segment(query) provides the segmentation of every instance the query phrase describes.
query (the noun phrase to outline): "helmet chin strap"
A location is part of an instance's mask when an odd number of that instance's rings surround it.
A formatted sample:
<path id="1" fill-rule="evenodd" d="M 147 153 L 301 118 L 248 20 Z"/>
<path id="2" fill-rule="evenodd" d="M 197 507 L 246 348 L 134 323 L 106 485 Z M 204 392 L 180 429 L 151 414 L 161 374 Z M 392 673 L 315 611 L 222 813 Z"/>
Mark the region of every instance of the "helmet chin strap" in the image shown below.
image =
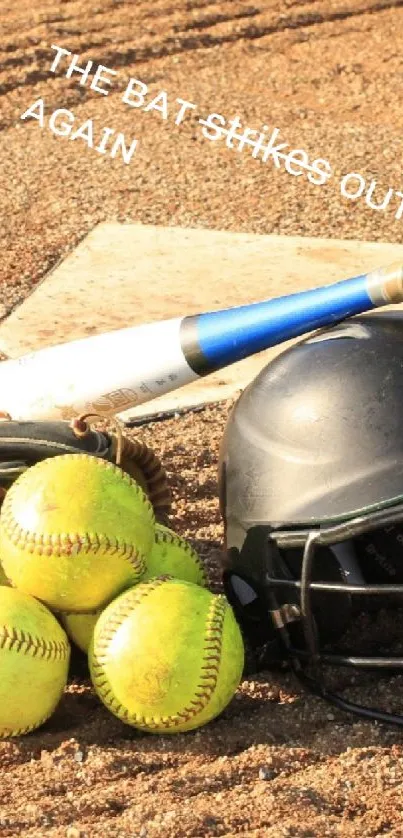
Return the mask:
<path id="1" fill-rule="evenodd" d="M 308 676 L 301 668 L 298 662 L 295 667 L 295 661 L 291 661 L 294 671 L 298 678 L 310 692 L 319 697 L 326 700 L 331 704 L 345 712 L 353 713 L 361 718 L 401 727 L 403 727 L 403 716 L 361 705 L 345 699 L 338 695 L 328 690 L 317 680 Z"/>

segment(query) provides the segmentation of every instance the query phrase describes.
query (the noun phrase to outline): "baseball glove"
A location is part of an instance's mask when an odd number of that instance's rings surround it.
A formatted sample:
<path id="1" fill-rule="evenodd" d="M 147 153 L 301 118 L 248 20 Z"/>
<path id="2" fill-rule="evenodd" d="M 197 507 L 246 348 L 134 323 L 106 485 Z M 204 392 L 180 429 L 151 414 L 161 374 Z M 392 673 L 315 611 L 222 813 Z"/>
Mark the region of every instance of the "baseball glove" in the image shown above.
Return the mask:
<path id="1" fill-rule="evenodd" d="M 54 456 L 70 453 L 85 453 L 105 459 L 118 465 L 135 479 L 147 494 L 154 508 L 156 518 L 159 522 L 167 523 L 170 506 L 170 494 L 166 472 L 152 448 L 139 440 L 132 440 L 125 436 L 117 424 L 116 433 L 96 430 L 89 425 L 84 416 L 71 421 L 13 421 L 7 416 L 0 421 L 0 504 L 9 487 L 19 475 L 36 462 Z"/>

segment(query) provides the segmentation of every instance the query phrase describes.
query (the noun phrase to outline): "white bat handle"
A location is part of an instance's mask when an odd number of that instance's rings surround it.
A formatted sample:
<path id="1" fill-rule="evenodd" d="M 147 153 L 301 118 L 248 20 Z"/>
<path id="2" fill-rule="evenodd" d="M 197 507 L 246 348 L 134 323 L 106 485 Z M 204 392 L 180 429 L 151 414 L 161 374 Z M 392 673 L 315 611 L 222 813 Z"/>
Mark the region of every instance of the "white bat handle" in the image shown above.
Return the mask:
<path id="1" fill-rule="evenodd" d="M 47 348 L 0 364 L 0 410 L 9 413 L 12 419 L 69 419 L 83 412 L 96 412 L 106 415 L 111 415 L 149 400 L 197 379 L 198 375 L 188 365 L 181 349 L 179 332 L 182 318 L 128 328 Z"/>

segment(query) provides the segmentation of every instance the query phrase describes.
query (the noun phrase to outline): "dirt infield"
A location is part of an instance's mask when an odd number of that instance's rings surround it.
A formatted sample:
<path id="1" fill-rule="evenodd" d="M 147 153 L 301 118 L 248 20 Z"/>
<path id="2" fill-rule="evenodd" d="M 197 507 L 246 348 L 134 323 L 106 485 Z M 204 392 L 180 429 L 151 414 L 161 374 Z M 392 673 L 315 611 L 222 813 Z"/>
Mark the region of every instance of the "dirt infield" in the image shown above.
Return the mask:
<path id="1" fill-rule="evenodd" d="M 116 89 L 107 98 L 50 70 L 53 43 L 118 71 L 120 84 L 135 76 L 153 89 L 196 103 L 199 116 L 215 111 L 257 128 L 278 126 L 285 142 L 331 162 L 337 175 L 360 171 L 368 183 L 376 178 L 380 195 L 401 189 L 401 41 L 403 13 L 399 0 L 340 0 L 264 2 L 156 0 L 133 2 L 21 2 L 12 6 L 0 0 L 0 186 L 2 246 L 0 315 L 11 309 L 99 220 L 114 220 L 275 233 L 401 241 L 402 221 L 395 218 L 400 199 L 394 195 L 385 211 L 340 197 L 333 180 L 320 187 L 255 160 L 246 152 L 238 153 L 203 139 L 193 119 L 175 127 L 175 109 L 165 121 L 156 111 L 145 113 L 125 107 Z M 304 694 L 288 672 L 248 679 L 221 718 L 197 732 L 173 737 L 141 735 L 117 721 L 102 708 L 89 687 L 83 659 L 74 659 L 71 685 L 55 717 L 41 730 L 20 740 L 0 743 L 0 831 L 3 836 L 89 838 L 96 836 L 251 836 L 264 838 L 403 835 L 403 752 L 400 732 L 353 720 Z M 222 533 L 216 496 L 216 460 L 228 404 L 140 429 L 160 453 L 168 469 L 174 493 L 173 525 L 192 541 L 206 562 L 213 589 L 219 588 L 219 555 Z M 72 142 L 19 117 L 37 98 L 44 98 L 48 116 L 57 108 L 69 108 L 80 125 L 87 119 L 137 138 L 140 145 L 130 166 L 94 151 L 78 140 Z M 368 678 L 352 687 L 356 696 L 371 703 L 377 692 L 384 706 L 401 709 L 402 678 L 379 682 Z"/>

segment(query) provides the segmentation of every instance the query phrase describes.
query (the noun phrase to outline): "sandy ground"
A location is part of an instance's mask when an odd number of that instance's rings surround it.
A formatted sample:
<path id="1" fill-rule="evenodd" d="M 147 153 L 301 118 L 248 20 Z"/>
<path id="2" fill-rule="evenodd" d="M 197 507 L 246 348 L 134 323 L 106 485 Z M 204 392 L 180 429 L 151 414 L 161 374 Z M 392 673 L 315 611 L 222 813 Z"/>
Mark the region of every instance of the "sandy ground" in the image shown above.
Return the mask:
<path id="1" fill-rule="evenodd" d="M 0 0 L 0 118 L 1 284 L 1 315 L 10 310 L 99 220 L 111 220 L 401 242 L 402 221 L 398 218 L 401 199 L 401 46 L 403 3 L 384 0 L 326 0 L 319 2 L 184 2 L 177 0 L 126 2 L 21 2 L 12 6 Z M 57 713 L 45 728 L 21 740 L 0 743 L 0 826 L 2 836 L 99 836 L 270 836 L 399 836 L 403 834 L 402 745 L 399 731 L 358 722 L 303 694 L 289 673 L 265 674 L 246 680 L 222 718 L 195 733 L 173 737 L 141 735 L 110 717 L 91 692 L 83 660 L 74 661 L 71 685 Z M 173 525 L 192 540 L 207 564 L 213 589 L 219 588 L 219 556 L 222 534 L 216 497 L 216 463 L 219 443 L 229 404 L 142 428 L 141 432 L 159 450 L 169 472 L 174 495 Z M 249 146 L 241 152 L 204 139 L 197 119 L 215 111 L 256 129 L 279 127 L 280 140 L 331 162 L 333 177 L 321 187 L 253 158 Z M 59 107 L 72 111 L 76 127 L 93 118 L 100 139 L 105 126 L 139 141 L 130 165 L 94 151 L 83 141 L 54 135 L 47 125 L 50 114 Z M 55 44 L 118 73 L 107 98 L 59 72 L 50 73 Z M 169 113 L 165 121 L 157 111 L 128 108 L 121 96 L 131 76 L 150 86 L 148 102 L 162 90 L 168 91 Z M 375 179 L 379 204 L 391 188 L 388 205 L 383 211 L 340 196 L 340 177 L 349 172 L 360 172 L 368 187 Z M 377 682 L 369 678 L 354 687 L 356 697 L 400 709 L 401 679 Z M 45 125 L 19 118 L 40 97 L 47 103 Z M 185 122 L 175 125 L 179 97 L 197 105 Z"/>

